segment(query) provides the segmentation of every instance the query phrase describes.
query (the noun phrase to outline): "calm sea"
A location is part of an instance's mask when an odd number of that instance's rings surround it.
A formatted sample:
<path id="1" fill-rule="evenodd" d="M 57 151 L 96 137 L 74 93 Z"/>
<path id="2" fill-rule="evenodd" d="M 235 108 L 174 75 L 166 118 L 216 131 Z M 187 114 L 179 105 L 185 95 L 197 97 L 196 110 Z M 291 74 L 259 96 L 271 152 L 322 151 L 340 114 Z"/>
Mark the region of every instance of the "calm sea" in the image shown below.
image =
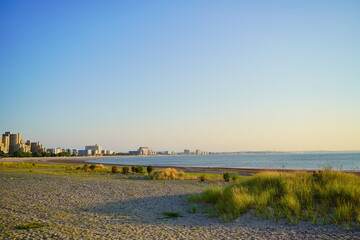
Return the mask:
<path id="1" fill-rule="evenodd" d="M 108 158 L 99 159 L 88 161 L 90 162 L 129 165 L 142 165 L 165 166 L 203 167 L 245 168 L 254 168 L 281 169 L 312 170 L 323 169 L 330 166 L 333 170 L 339 170 L 360 171 L 360 153 L 319 153 L 315 154 L 311 153 L 293 154 L 284 153 L 280 154 L 251 154 L 229 155 L 200 155 L 178 156 L 162 156 L 140 157 L 130 157 Z"/>

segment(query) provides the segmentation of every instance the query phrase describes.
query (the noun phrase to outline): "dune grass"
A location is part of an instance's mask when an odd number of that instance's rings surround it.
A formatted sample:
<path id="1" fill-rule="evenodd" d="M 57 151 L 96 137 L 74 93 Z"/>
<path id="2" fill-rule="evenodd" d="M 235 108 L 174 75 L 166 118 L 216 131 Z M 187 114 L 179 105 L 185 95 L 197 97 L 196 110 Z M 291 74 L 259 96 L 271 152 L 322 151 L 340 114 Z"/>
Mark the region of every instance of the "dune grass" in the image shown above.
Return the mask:
<path id="1" fill-rule="evenodd" d="M 151 178 L 161 180 L 181 179 L 185 176 L 185 174 L 184 172 L 180 172 L 173 168 L 167 168 L 161 171 L 155 171 Z"/>
<path id="2" fill-rule="evenodd" d="M 218 181 L 222 179 L 222 175 L 220 174 L 214 174 L 194 173 L 187 173 L 180 171 L 178 171 L 174 168 L 167 168 L 162 170 L 153 172 L 153 174 L 148 176 L 152 179 L 163 180 L 176 180 L 174 179 L 183 180 L 199 180 L 203 177 L 203 180 L 212 181 Z"/>
<path id="3" fill-rule="evenodd" d="M 166 218 L 172 218 L 183 217 L 180 213 L 176 212 L 164 212 L 162 213 L 165 217 Z"/>
<path id="4" fill-rule="evenodd" d="M 200 194 L 192 195 L 188 198 L 192 201 L 208 203 L 213 205 L 216 211 L 224 220 L 232 220 L 251 210 L 256 216 L 271 219 L 277 221 L 283 218 L 288 219 L 290 223 L 296 224 L 301 220 L 311 221 L 315 224 L 320 223 L 326 224 L 331 223 L 338 225 L 343 223 L 347 225 L 356 225 L 360 228 L 360 178 L 354 175 L 342 172 L 330 171 L 319 171 L 312 173 L 299 172 L 297 173 L 260 173 L 242 182 L 225 186 L 214 185 Z"/>
<path id="5" fill-rule="evenodd" d="M 21 224 L 16 226 L 17 229 L 27 230 L 30 229 L 39 228 L 47 226 L 50 226 L 47 224 L 36 222 L 29 222 L 31 223 L 27 223 Z"/>

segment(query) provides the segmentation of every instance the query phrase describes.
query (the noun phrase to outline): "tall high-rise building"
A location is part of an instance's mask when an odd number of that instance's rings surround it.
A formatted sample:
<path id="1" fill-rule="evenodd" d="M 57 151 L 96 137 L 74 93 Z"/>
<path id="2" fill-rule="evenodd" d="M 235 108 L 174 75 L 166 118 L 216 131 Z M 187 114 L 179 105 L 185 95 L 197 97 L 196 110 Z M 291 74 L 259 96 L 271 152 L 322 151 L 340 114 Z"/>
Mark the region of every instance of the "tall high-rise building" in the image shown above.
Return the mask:
<path id="1" fill-rule="evenodd" d="M 38 153 L 46 152 L 46 149 L 42 146 L 44 145 L 41 145 L 39 141 L 37 142 L 31 142 L 31 150 L 29 151 L 34 152 L 40 152 Z"/>
<path id="2" fill-rule="evenodd" d="M 152 150 L 148 147 L 140 147 L 138 150 L 138 155 L 154 155 L 155 153 L 151 151 Z"/>
<path id="3" fill-rule="evenodd" d="M 101 154 L 102 152 L 102 147 L 100 145 L 96 144 L 95 145 L 85 146 L 85 150 L 91 150 L 93 156 L 94 155 Z"/>
<path id="4" fill-rule="evenodd" d="M 184 149 L 184 154 L 190 154 L 190 150 L 186 149 Z"/>
<path id="5" fill-rule="evenodd" d="M 32 142 L 28 139 L 25 143 L 24 141 L 21 137 L 20 133 L 13 134 L 10 132 L 6 132 L 0 136 L 0 151 L 2 151 L 5 153 L 13 153 L 18 151 L 23 152 L 45 152 L 45 148 L 38 142 Z"/>
<path id="6" fill-rule="evenodd" d="M 28 141 L 25 143 L 21 137 L 20 133 L 15 134 L 11 134 L 11 132 L 6 132 L 10 134 L 10 139 L 9 152 L 12 153 L 18 151 L 26 152 L 30 152 L 31 150 L 31 146 L 30 141 Z"/>
<path id="7" fill-rule="evenodd" d="M 57 148 L 53 148 L 47 149 L 47 153 L 48 152 L 52 154 L 58 154 L 64 151 L 63 150 L 63 149 L 59 147 Z"/>
<path id="8" fill-rule="evenodd" d="M 10 136 L 11 132 L 5 132 L 5 134 L 3 134 L 0 138 L 0 151 L 4 152 L 5 153 L 9 153 L 10 143 Z"/>

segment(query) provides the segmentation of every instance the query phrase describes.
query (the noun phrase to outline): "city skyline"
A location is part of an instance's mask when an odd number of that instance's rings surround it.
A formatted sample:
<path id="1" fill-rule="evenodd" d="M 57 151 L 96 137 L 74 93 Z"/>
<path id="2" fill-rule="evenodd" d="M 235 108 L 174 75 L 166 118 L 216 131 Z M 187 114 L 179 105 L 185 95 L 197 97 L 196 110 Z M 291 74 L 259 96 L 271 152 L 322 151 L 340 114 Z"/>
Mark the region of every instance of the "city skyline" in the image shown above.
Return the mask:
<path id="1" fill-rule="evenodd" d="M 122 153 L 145 145 L 157 150 L 173 150 L 179 152 L 185 149 L 201 149 L 214 152 L 261 151 L 360 150 L 360 33 L 357 26 L 360 21 L 360 1 L 343 1 L 290 2 L 274 1 L 268 2 L 252 1 L 142 2 L 120 1 L 99 2 L 69 1 L 54 2 L 44 1 L 3 1 L 0 5 L 0 85 L 2 90 L 0 97 L 0 131 L 18 132 L 51 148 L 59 147 L 81 149 L 84 145 L 96 143 Z"/>

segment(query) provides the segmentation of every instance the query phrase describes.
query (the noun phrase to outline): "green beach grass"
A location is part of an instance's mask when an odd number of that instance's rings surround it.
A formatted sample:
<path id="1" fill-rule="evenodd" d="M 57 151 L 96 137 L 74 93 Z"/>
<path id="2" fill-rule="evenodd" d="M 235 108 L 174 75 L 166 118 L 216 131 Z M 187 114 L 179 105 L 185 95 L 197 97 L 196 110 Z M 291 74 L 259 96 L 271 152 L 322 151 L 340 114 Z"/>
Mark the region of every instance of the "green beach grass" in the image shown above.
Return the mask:
<path id="1" fill-rule="evenodd" d="M 41 174 L 54 175 L 69 175 L 86 176 L 117 177 L 130 178 L 134 177 L 137 178 L 141 178 L 163 180 L 196 180 L 200 179 L 200 176 L 204 176 L 205 180 L 212 181 L 216 181 L 221 180 L 222 176 L 221 174 L 186 173 L 184 172 L 180 172 L 175 169 L 171 168 L 158 171 L 154 171 L 151 168 L 150 175 L 147 171 L 135 172 L 131 172 L 131 167 L 126 167 L 118 168 L 114 171 L 114 167 L 107 167 L 100 164 L 71 165 L 61 164 L 46 164 L 34 162 L 22 162 L 18 163 L 10 162 L 0 162 L 0 170 L 4 171 L 19 172 L 26 172 L 35 174 L 37 173 Z"/>
<path id="2" fill-rule="evenodd" d="M 355 226 L 360 227 L 360 178 L 354 175 L 342 172 L 325 170 L 312 173 L 297 172 L 293 173 L 259 173 L 242 182 L 228 185 L 224 187 L 218 185 L 214 185 L 203 193 L 189 196 L 189 200 L 197 202 L 203 202 L 211 204 L 219 217 L 226 221 L 236 219 L 242 214 L 250 211 L 257 216 L 278 221 L 282 218 L 286 218 L 292 224 L 296 224 L 301 220 L 311 221 L 315 224 L 319 223 L 328 224 L 332 223 L 337 225 L 344 224 L 345 227 Z"/>

